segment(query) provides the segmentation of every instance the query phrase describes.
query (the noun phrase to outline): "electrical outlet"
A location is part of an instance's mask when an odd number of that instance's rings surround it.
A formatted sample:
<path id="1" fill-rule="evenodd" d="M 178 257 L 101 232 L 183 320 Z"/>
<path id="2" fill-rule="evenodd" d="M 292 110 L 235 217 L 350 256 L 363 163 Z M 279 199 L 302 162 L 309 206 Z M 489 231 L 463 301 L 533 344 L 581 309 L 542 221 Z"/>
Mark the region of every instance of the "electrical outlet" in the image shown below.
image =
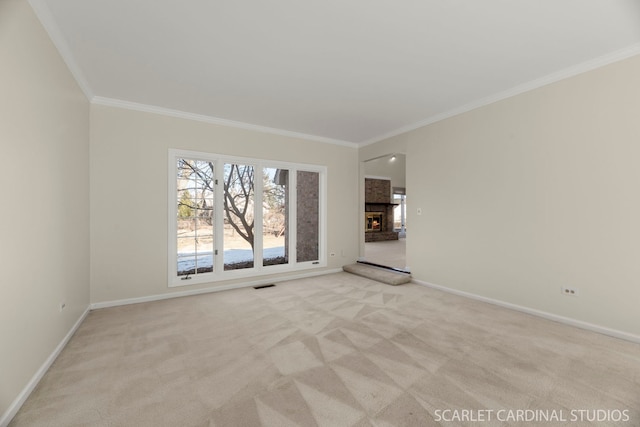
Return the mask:
<path id="1" fill-rule="evenodd" d="M 65 302 L 61 302 L 63 303 L 60 303 L 59 307 L 59 311 L 62 312 L 65 308 L 66 307 L 66 303 Z"/>
<path id="2" fill-rule="evenodd" d="M 330 257 L 335 257 L 336 255 L 336 254 L 332 252 L 331 254 L 330 252 Z"/>
<path id="3" fill-rule="evenodd" d="M 417 215 L 422 215 L 422 210 L 421 208 L 417 208 Z"/>
<path id="4" fill-rule="evenodd" d="M 563 287 L 561 288 L 561 292 L 563 295 L 570 296 L 578 296 L 578 290 L 577 288 L 569 287 Z"/>

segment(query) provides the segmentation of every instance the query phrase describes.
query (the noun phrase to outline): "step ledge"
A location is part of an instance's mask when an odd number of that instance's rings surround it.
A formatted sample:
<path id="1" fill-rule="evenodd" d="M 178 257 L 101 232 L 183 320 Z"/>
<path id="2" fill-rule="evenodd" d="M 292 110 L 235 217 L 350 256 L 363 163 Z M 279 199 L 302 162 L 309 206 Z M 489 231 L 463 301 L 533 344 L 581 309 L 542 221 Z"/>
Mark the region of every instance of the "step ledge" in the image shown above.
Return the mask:
<path id="1" fill-rule="evenodd" d="M 390 285 L 395 286 L 410 282 L 412 278 L 410 274 L 403 273 L 376 267 L 364 264 L 351 264 L 343 266 L 343 271 Z"/>

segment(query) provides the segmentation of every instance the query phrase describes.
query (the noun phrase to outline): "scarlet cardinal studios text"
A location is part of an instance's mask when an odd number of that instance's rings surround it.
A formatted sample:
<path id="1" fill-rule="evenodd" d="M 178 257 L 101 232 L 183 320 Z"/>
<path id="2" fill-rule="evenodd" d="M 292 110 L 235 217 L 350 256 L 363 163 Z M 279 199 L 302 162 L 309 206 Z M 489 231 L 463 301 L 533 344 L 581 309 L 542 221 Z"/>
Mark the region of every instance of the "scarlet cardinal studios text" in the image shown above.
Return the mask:
<path id="1" fill-rule="evenodd" d="M 491 421 L 522 422 L 533 422 L 537 423 L 550 422 L 626 422 L 630 421 L 630 414 L 628 409 L 579 409 L 565 410 L 551 409 L 547 410 L 537 409 L 483 409 L 479 410 L 465 409 L 438 409 L 434 411 L 435 421 L 440 422 L 486 422 Z"/>

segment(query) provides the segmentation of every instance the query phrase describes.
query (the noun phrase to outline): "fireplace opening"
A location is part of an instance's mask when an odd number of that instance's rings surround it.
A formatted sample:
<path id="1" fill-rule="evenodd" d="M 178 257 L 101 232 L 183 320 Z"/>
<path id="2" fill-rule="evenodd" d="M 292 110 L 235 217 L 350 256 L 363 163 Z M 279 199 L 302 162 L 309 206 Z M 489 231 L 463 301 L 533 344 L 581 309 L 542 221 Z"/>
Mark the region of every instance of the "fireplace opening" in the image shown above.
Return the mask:
<path id="1" fill-rule="evenodd" d="M 367 232 L 382 231 L 382 226 L 383 212 L 366 212 L 365 215 L 365 231 Z"/>

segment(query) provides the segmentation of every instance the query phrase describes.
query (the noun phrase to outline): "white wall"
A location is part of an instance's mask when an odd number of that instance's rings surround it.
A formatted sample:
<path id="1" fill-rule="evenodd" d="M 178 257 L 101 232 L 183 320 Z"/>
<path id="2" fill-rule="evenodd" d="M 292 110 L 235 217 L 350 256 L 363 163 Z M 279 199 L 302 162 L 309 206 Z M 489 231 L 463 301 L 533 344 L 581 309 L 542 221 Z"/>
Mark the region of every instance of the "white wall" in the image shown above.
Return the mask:
<path id="1" fill-rule="evenodd" d="M 407 190 L 411 197 L 411 210 L 407 213 L 412 230 L 407 242 L 408 263 L 415 278 L 435 284 L 640 336 L 640 285 L 640 119 L 640 55 L 416 130 L 402 136 L 407 142 Z M 578 287 L 580 296 L 573 298 L 560 295 L 561 286 Z M 423 216 L 417 216 L 415 208 L 422 208 Z"/>
<path id="2" fill-rule="evenodd" d="M 0 172 L 2 187 L 2 208 L 0 212 L 0 270 L 3 274 L 0 289 L 0 425 L 10 414 L 13 404 L 89 305 L 89 171 L 89 105 L 27 2 L 19 0 L 1 0 L 0 5 L 0 140 L 2 146 L 2 166 Z M 59 304 L 64 301 L 66 309 L 60 313 Z"/>
<path id="3" fill-rule="evenodd" d="M 176 148 L 239 156 L 324 165 L 328 167 L 328 185 L 327 251 L 336 253 L 336 257 L 328 258 L 328 269 L 333 269 L 354 261 L 358 254 L 357 242 L 359 229 L 352 224 L 358 212 L 357 191 L 358 185 L 357 150 L 353 148 L 304 140 L 148 113 L 92 104 L 91 112 L 91 303 L 98 303 L 228 285 L 233 282 L 220 282 L 174 288 L 167 287 L 167 219 L 168 148 Z"/>
<path id="4" fill-rule="evenodd" d="M 389 178 L 391 182 L 392 191 L 394 187 L 400 187 L 404 188 L 406 185 L 406 156 L 403 154 L 397 153 L 394 160 L 390 160 L 392 155 L 383 156 L 383 157 L 364 162 L 365 176 L 384 177 Z"/>

